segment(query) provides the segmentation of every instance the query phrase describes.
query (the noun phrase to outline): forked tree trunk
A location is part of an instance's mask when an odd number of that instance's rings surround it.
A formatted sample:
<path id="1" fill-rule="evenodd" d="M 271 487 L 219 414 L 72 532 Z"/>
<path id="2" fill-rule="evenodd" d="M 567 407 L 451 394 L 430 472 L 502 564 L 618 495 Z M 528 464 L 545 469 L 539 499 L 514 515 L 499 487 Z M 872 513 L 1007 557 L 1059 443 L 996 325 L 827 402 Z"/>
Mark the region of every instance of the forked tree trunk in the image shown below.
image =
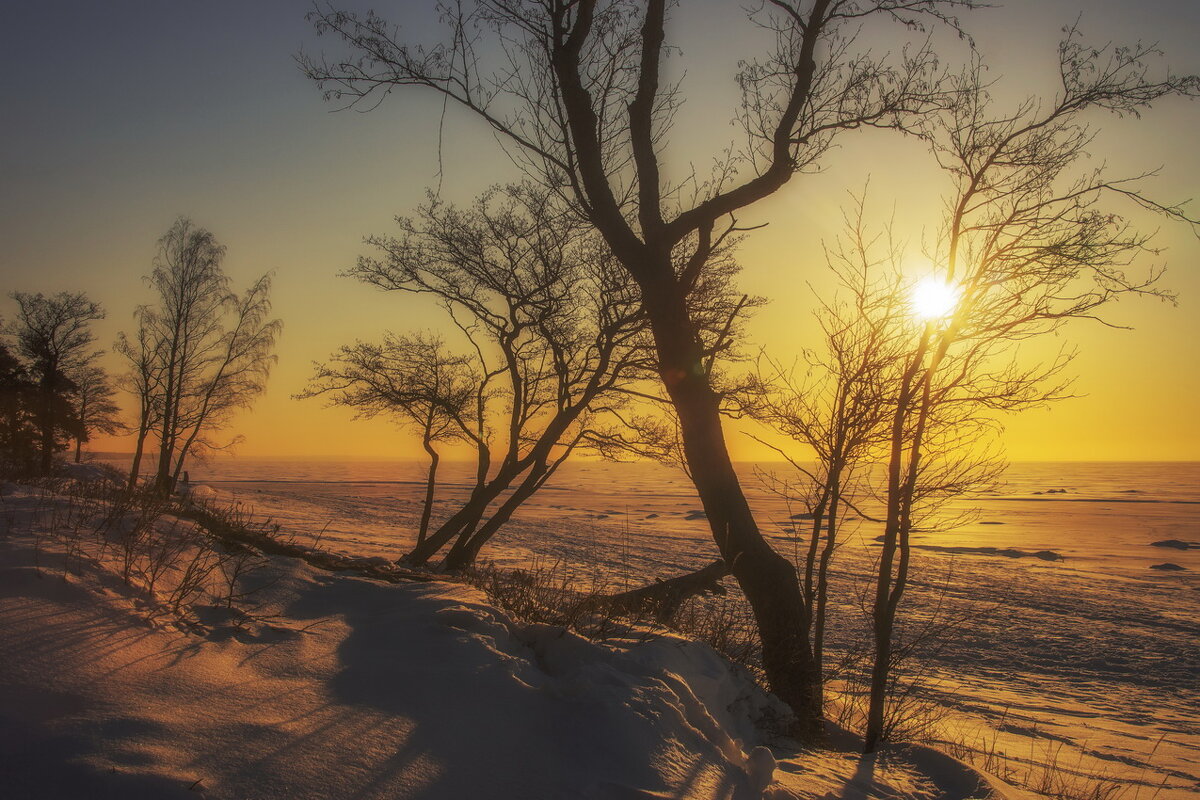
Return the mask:
<path id="1" fill-rule="evenodd" d="M 455 540 L 456 553 L 448 555 L 443 567 L 447 569 L 459 569 L 470 564 L 479 550 L 522 503 L 539 488 L 547 471 L 546 464 L 553 449 L 587 406 L 596 389 L 592 386 L 591 395 L 583 397 L 567 410 L 559 413 L 547 426 L 530 452 L 516 460 L 506 459 L 493 478 L 482 485 L 478 484 L 465 505 L 400 561 L 416 567 L 423 565 L 451 540 Z M 490 503 L 507 490 L 523 472 L 527 475 L 514 493 L 475 535 Z M 481 461 L 479 478 L 484 478 L 486 465 Z"/>
<path id="2" fill-rule="evenodd" d="M 465 532 L 455 543 L 447 555 L 441 567 L 446 571 L 459 571 L 465 569 L 473 564 L 484 544 L 491 539 L 500 528 L 511 519 L 513 514 L 540 486 L 546 470 L 543 464 L 541 470 L 534 466 L 517 488 L 478 530 Z"/>
<path id="3" fill-rule="evenodd" d="M 464 505 L 423 541 L 401 559 L 403 563 L 412 566 L 422 566 L 440 550 L 447 543 L 478 525 L 491 501 L 506 489 L 511 480 L 502 470 L 501 474 L 483 486 L 476 489 Z"/>

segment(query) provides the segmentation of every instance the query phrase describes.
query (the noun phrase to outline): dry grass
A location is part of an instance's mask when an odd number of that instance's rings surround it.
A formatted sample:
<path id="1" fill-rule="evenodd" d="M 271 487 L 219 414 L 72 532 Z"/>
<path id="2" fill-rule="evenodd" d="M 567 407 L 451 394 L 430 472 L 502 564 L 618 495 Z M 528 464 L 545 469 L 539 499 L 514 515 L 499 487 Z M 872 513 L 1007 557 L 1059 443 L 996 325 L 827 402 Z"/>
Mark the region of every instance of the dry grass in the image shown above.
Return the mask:
<path id="1" fill-rule="evenodd" d="M 506 611 L 521 622 L 546 624 L 566 628 L 592 640 L 601 641 L 628 634 L 637 620 L 611 613 L 604 602 L 610 585 L 597 574 L 582 575 L 568 568 L 560 561 L 546 561 L 535 558 L 527 568 L 503 570 L 490 563 L 467 570 L 462 577 L 468 583 L 482 590 L 490 602 Z"/>
<path id="2" fill-rule="evenodd" d="M 568 568 L 560 561 L 535 560 L 525 569 L 503 570 L 489 563 L 464 573 L 465 580 L 482 590 L 491 602 L 522 621 L 560 626 L 597 641 L 617 638 L 647 639 L 668 630 L 709 645 L 761 678 L 758 640 L 751 612 L 741 595 L 691 596 L 664 618 L 655 608 L 618 609 L 610 602 L 614 587 L 597 573 L 582 573 Z"/>
<path id="3" fill-rule="evenodd" d="M 142 608 L 152 616 L 168 613 L 194 626 L 190 608 L 200 603 L 229 607 L 244 607 L 254 590 L 247 579 L 266 564 L 261 554 L 243 547 L 231 547 L 197 524 L 180 517 L 176 502 L 145 490 L 127 491 L 122 482 L 111 480 L 89 481 L 54 478 L 35 480 L 21 486 L 33 498 L 17 503 L 0 495 L 0 514 L 4 535 L 28 535 L 34 542 L 34 566 L 41 575 L 57 574 L 64 580 L 91 567 L 111 572 L 137 593 Z"/>

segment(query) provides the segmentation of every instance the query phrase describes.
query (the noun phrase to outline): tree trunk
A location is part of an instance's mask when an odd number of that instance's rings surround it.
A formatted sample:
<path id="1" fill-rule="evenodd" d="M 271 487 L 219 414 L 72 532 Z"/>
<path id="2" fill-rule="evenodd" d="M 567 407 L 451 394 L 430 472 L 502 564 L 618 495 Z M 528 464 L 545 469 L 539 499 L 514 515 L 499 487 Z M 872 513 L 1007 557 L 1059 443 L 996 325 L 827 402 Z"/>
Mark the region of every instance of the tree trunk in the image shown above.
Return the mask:
<path id="1" fill-rule="evenodd" d="M 155 477 L 153 485 L 156 492 L 160 494 L 166 494 L 164 488 L 168 480 L 173 451 L 173 444 L 170 432 L 169 411 L 164 402 L 164 417 L 160 431 L 158 459 L 156 464 Z"/>
<path id="2" fill-rule="evenodd" d="M 191 433 L 182 448 L 180 448 L 175 461 L 175 465 L 171 473 L 167 490 L 168 494 L 174 492 L 178 484 L 180 476 L 183 472 L 183 466 L 193 444 L 199 432 L 199 427 L 196 427 Z"/>
<path id="3" fill-rule="evenodd" d="M 139 422 L 138 432 L 135 449 L 129 475 L 128 490 L 132 492 L 136 488 L 140 470 L 140 466 L 143 456 L 145 440 L 149 432 L 149 424 L 148 415 L 143 415 Z"/>
<path id="4" fill-rule="evenodd" d="M 718 549 L 754 610 L 762 647 L 763 667 L 772 690 L 797 714 L 795 735 L 809 741 L 823 737 L 818 674 L 805 627 L 805 607 L 796 568 L 776 552 L 762 538 L 728 454 L 719 407 L 719 398 L 710 386 L 701 347 L 688 313 L 682 291 L 672 279 L 666 291 L 654 285 L 643 285 L 645 308 L 652 323 L 662 380 L 678 415 L 686 459 Z"/>
<path id="5" fill-rule="evenodd" d="M 597 598 L 597 602 L 601 603 L 613 611 L 626 613 L 652 610 L 657 620 L 663 623 L 669 621 L 681 604 L 693 595 L 705 593 L 725 593 L 720 583 L 721 579 L 729 574 L 729 569 L 723 560 L 719 560 L 697 571 L 665 580 L 660 580 L 653 584 L 606 597 Z"/>
<path id="6" fill-rule="evenodd" d="M 446 571 L 460 571 L 472 565 L 482 547 L 511 517 L 515 512 L 540 486 L 546 471 L 544 464 L 532 468 L 518 487 L 477 531 L 460 536 L 442 564 L 442 569 Z"/>
<path id="7" fill-rule="evenodd" d="M 817 569 L 817 581 L 815 607 L 813 614 L 813 652 L 819 679 L 816 691 L 819 693 L 819 700 L 823 706 L 824 694 L 824 639 L 828 601 L 828 579 L 829 567 L 836 548 L 839 510 L 838 495 L 840 490 L 836 481 L 825 524 L 826 537 Z"/>
<path id="8" fill-rule="evenodd" d="M 166 369 L 163 390 L 161 429 L 159 441 L 159 451 L 154 484 L 155 492 L 162 496 L 170 493 L 167 486 L 174 449 L 180 402 L 180 396 L 184 378 L 183 364 L 187 360 L 179 355 L 182 348 L 186 354 L 188 346 L 187 338 L 182 328 L 183 322 L 180 316 L 182 309 L 176 309 L 172 320 L 173 328 L 169 350 L 165 361 Z"/>
<path id="9" fill-rule="evenodd" d="M 170 477 L 177 434 L 178 408 L 179 398 L 172 393 L 172 388 L 168 386 L 163 403 L 163 417 L 160 434 L 158 460 L 155 473 L 154 488 L 157 493 L 164 496 L 170 494 Z"/>
<path id="10" fill-rule="evenodd" d="M 875 642 L 875 656 L 872 668 L 866 730 L 864 736 L 864 753 L 874 752 L 883 736 L 888 683 L 891 667 L 890 661 L 893 625 L 894 621 L 885 609 L 884 615 L 876 620 L 873 627 Z"/>
<path id="11" fill-rule="evenodd" d="M 39 382 L 42 406 L 38 421 L 38 427 L 40 447 L 39 460 L 39 470 L 42 475 L 48 475 L 52 472 L 56 421 L 54 411 L 54 397 L 58 389 L 53 373 L 58 367 L 52 363 L 44 368 L 48 372 Z"/>
<path id="12" fill-rule="evenodd" d="M 82 439 L 77 436 L 76 443 L 74 453 L 74 463 L 77 464 L 81 463 L 81 451 Z"/>
<path id="13" fill-rule="evenodd" d="M 159 459 L 156 468 L 154 484 L 155 491 L 159 494 L 164 496 L 170 494 L 170 467 L 173 455 L 172 447 L 167 441 L 165 432 L 164 439 L 160 442 Z"/>
<path id="14" fill-rule="evenodd" d="M 465 504 L 423 541 L 401 559 L 403 563 L 412 566 L 422 566 L 447 543 L 467 530 L 473 529 L 483 517 L 489 503 L 505 489 L 512 480 L 503 469 L 493 480 L 474 491 Z"/>
<path id="15" fill-rule="evenodd" d="M 440 455 L 432 445 L 427 437 L 423 442 L 424 448 L 431 458 L 428 470 L 425 496 L 423 501 L 422 514 L 419 525 L 416 547 L 420 548 L 426 538 L 431 517 L 436 485 L 436 476 L 440 459 Z"/>
<path id="16" fill-rule="evenodd" d="M 864 753 L 871 753 L 883 737 L 888 674 L 890 670 L 891 645 L 894 617 L 892 601 L 893 595 L 893 570 L 897 549 L 899 506 L 898 489 L 891 489 L 889 498 L 888 521 L 884 534 L 878 569 L 876 591 L 872 612 L 873 620 L 874 656 L 871 677 L 866 730 L 864 736 Z M 891 467 L 890 484 L 898 488 L 899 465 L 895 462 Z"/>

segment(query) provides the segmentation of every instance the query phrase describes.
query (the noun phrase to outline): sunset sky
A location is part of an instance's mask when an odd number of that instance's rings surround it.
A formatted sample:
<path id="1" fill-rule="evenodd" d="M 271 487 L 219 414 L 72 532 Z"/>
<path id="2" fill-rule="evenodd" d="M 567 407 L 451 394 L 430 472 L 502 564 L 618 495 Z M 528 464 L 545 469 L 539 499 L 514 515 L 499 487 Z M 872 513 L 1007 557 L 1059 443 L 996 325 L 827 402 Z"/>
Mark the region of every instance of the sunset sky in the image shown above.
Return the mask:
<path id="1" fill-rule="evenodd" d="M 438 327 L 443 318 L 423 299 L 382 293 L 338 275 L 363 251 L 362 237 L 391 231 L 393 216 L 411 211 L 431 186 L 453 201 L 467 201 L 490 184 L 518 176 L 489 133 L 467 114 L 448 109 L 439 153 L 440 100 L 418 90 L 396 93 L 372 113 L 333 112 L 292 61 L 298 50 L 336 49 L 336 43 L 316 38 L 304 17 L 308 3 L 279 0 L 136 1 L 8 3 L 0 30 L 0 290 L 0 317 L 12 318 L 11 291 L 85 291 L 109 312 L 96 329 L 101 346 L 132 327 L 133 307 L 151 299 L 140 278 L 150 270 L 156 241 L 181 213 L 210 230 L 228 247 L 227 269 L 240 289 L 265 270 L 276 270 L 275 311 L 285 325 L 268 393 L 234 426 L 246 439 L 237 452 L 249 456 L 403 458 L 419 454 L 412 440 L 386 421 L 353 421 L 347 411 L 291 398 L 306 385 L 313 362 L 353 339 L 376 339 L 385 330 Z M 1200 241 L 1185 228 L 1135 216 L 1159 234 L 1167 286 L 1181 296 L 1178 308 L 1142 299 L 1120 302 L 1107 316 L 1132 332 L 1082 324 L 1067 329 L 1066 340 L 1080 346 L 1072 365 L 1081 397 L 1007 420 L 1006 451 L 1015 460 L 1200 460 Z M 870 177 L 869 204 L 917 239 L 937 226 L 943 180 L 920 145 L 886 134 L 848 134 L 817 175 L 800 176 L 743 221 L 769 224 L 741 250 L 745 290 L 770 298 L 751 326 L 754 341 L 784 360 L 812 342 L 812 288 L 828 287 L 819 242 L 836 235 L 848 190 L 861 190 Z M 1200 72 L 1200 1 L 1183 0 L 1015 0 L 965 17 L 1004 98 L 1053 93 L 1058 30 L 1083 12 L 1081 27 L 1090 43 L 1158 41 L 1175 73 Z M 734 24 L 739 3 L 681 1 L 675 28 L 688 97 L 665 168 L 682 172 L 692 160 L 700 170 L 737 133 L 730 127 L 736 59 L 754 54 L 747 26 Z M 1101 132 L 1092 153 L 1119 174 L 1164 168 L 1146 187 L 1159 199 L 1174 203 L 1200 193 L 1200 103 L 1172 100 L 1138 120 L 1093 116 Z M 422 41 L 435 31 L 429 2 L 344 2 L 348 9 L 374 8 Z M 736 458 L 763 456 L 747 438 L 731 433 Z M 130 439 L 97 440 L 95 449 L 129 451 Z M 946 49 L 947 61 L 958 62 L 963 52 Z"/>

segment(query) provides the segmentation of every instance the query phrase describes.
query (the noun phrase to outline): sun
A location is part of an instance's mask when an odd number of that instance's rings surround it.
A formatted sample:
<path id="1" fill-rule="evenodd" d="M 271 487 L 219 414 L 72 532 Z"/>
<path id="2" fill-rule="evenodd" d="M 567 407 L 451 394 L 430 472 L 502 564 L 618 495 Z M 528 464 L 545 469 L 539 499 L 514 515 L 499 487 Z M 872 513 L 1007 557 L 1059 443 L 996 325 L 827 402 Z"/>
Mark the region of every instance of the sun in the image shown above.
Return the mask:
<path id="1" fill-rule="evenodd" d="M 945 319 L 953 314 L 961 295 L 960 287 L 949 284 L 933 276 L 929 276 L 919 281 L 912 289 L 910 304 L 915 315 L 922 319 L 931 320 Z"/>

